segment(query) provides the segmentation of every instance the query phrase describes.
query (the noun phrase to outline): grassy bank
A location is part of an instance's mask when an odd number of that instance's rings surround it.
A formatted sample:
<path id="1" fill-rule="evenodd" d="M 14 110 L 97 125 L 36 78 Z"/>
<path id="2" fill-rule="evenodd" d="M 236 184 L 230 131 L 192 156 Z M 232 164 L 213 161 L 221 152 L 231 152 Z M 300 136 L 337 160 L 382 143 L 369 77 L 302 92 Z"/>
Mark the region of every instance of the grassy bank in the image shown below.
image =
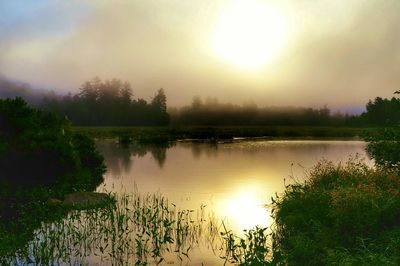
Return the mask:
<path id="1" fill-rule="evenodd" d="M 275 257 L 279 257 L 289 265 L 400 265 L 400 179 L 397 172 L 383 168 L 371 169 L 358 160 L 350 160 L 346 165 L 335 165 L 329 162 L 321 162 L 313 168 L 306 183 L 287 186 L 285 193 L 273 203 L 276 228 L 273 236 Z"/>
<path id="2" fill-rule="evenodd" d="M 369 134 L 374 132 L 378 129 L 372 128 L 334 127 L 301 127 L 279 126 L 257 126 L 253 127 L 243 126 L 204 127 L 193 127 L 189 126 L 187 127 L 73 127 L 74 131 L 80 133 L 96 138 L 106 138 L 129 137 L 135 140 L 145 142 L 170 141 L 182 139 L 204 139 L 223 140 L 225 139 L 255 137 L 280 138 L 314 138 L 327 139 L 350 138 L 359 138 L 365 134 Z"/>

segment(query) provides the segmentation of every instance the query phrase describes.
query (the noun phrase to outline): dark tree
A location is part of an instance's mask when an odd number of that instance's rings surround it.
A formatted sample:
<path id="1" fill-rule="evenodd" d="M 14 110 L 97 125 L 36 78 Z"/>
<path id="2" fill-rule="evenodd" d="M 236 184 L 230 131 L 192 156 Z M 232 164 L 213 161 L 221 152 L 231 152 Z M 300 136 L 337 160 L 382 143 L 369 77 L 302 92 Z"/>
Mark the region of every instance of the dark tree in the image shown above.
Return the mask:
<path id="1" fill-rule="evenodd" d="M 0 166 L 1 170 L 0 179 L 0 186 L 9 187 L 9 191 L 16 189 L 37 186 L 51 187 L 55 191 L 60 189 L 65 192 L 74 189 L 95 189 L 96 185 L 101 184 L 104 166 L 102 157 L 96 152 L 93 141 L 84 136 L 74 135 L 69 128 L 69 122 L 52 113 L 43 112 L 29 107 L 21 98 L 0 100 Z"/>
<path id="2" fill-rule="evenodd" d="M 162 88 L 158 90 L 156 94 L 153 98 L 151 102 L 151 106 L 154 113 L 155 121 L 160 125 L 167 125 L 169 122 L 169 115 L 167 112 L 167 101 L 166 96 L 163 89 Z"/>
<path id="3" fill-rule="evenodd" d="M 236 105 L 228 103 L 220 103 L 216 98 L 207 98 L 204 102 L 199 96 L 194 97 L 191 105 L 183 107 L 179 109 L 171 109 L 170 111 L 172 124 L 181 125 L 241 125 L 245 126 L 260 125 L 298 125 L 321 126 L 332 126 L 345 125 L 348 116 L 339 113 L 332 115 L 329 109 L 325 106 L 319 109 L 298 107 L 257 107 L 254 103 L 250 103 L 242 105 Z"/>
<path id="4" fill-rule="evenodd" d="M 166 96 L 162 88 L 158 91 L 150 103 L 142 99 L 137 100 L 133 99 L 133 92 L 129 83 L 116 79 L 102 81 L 98 78 L 94 78 L 93 80 L 86 82 L 82 85 L 78 94 L 74 95 L 68 95 L 60 99 L 51 99 L 47 98 L 43 100 L 42 109 L 54 112 L 66 117 L 76 125 L 99 126 L 134 126 L 157 125 L 167 125 L 169 122 L 169 116 L 167 112 L 167 103 Z"/>
<path id="5" fill-rule="evenodd" d="M 398 125 L 400 122 L 400 99 L 393 97 L 390 99 L 384 99 L 380 97 L 376 97 L 373 101 L 369 101 L 366 106 L 366 112 L 361 115 L 365 123 L 372 125 L 385 126 L 389 126 Z"/>

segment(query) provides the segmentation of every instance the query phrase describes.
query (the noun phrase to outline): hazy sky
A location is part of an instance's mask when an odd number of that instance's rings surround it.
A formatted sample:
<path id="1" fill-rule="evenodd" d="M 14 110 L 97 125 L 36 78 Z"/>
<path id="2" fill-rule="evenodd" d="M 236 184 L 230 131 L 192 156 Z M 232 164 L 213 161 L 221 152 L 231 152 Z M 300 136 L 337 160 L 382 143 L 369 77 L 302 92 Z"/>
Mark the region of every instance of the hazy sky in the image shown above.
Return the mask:
<path id="1" fill-rule="evenodd" d="M 193 96 L 210 96 L 240 104 L 244 102 L 253 101 L 260 105 L 328 106 L 336 108 L 362 107 L 368 100 L 377 96 L 390 97 L 394 91 L 400 89 L 400 0 L 171 0 L 128 0 L 124 1 L 62 0 L 44 1 L 0 0 L 0 73 L 7 77 L 62 92 L 71 91 L 75 92 L 83 82 L 97 76 L 104 79 L 119 78 L 130 82 L 136 96 L 148 99 L 160 86 L 166 90 L 169 105 L 176 106 L 190 103 Z"/>

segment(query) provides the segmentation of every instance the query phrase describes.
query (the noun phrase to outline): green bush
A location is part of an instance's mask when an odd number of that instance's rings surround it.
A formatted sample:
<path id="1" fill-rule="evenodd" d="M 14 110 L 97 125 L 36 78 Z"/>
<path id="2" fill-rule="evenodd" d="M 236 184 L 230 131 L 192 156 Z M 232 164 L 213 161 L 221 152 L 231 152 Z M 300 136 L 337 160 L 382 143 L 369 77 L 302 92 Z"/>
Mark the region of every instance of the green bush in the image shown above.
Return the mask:
<path id="1" fill-rule="evenodd" d="M 12 254 L 32 238 L 34 230 L 39 227 L 41 223 L 62 217 L 67 212 L 63 208 L 50 206 L 46 202 L 49 197 L 62 197 L 67 193 L 80 190 L 93 190 L 102 182 L 105 169 L 103 158 L 96 150 L 93 140 L 83 135 L 73 134 L 70 130 L 69 123 L 66 119 L 62 119 L 53 114 L 44 112 L 31 108 L 20 98 L 0 100 L 0 221 L 0 259 L 7 254 Z"/>
<path id="2" fill-rule="evenodd" d="M 386 128 L 376 132 L 365 137 L 365 139 L 368 143 L 367 150 L 370 155 L 375 161 L 378 166 L 393 168 L 399 167 L 400 157 L 400 128 L 396 127 L 391 128 Z"/>
<path id="3" fill-rule="evenodd" d="M 20 189 L 29 189 L 39 186 L 44 186 L 59 194 L 76 190 L 92 190 L 102 182 L 102 175 L 105 169 L 103 159 L 96 150 L 93 141 L 85 136 L 73 134 L 70 130 L 69 123 L 66 119 L 62 119 L 53 114 L 31 108 L 20 98 L 0 100 L 0 166 L 2 170 L 0 174 L 0 184 L 11 194 Z"/>
<path id="4" fill-rule="evenodd" d="M 397 264 L 400 260 L 398 245 L 400 241 L 400 221 L 400 179 L 395 171 L 385 168 L 371 169 L 358 159 L 351 159 L 344 165 L 335 165 L 331 162 L 323 161 L 317 164 L 309 174 L 309 180 L 303 184 L 293 184 L 287 186 L 284 195 L 274 200 L 273 214 L 276 222 L 274 234 L 274 254 L 284 257 L 285 263 L 297 265 L 354 264 Z"/>

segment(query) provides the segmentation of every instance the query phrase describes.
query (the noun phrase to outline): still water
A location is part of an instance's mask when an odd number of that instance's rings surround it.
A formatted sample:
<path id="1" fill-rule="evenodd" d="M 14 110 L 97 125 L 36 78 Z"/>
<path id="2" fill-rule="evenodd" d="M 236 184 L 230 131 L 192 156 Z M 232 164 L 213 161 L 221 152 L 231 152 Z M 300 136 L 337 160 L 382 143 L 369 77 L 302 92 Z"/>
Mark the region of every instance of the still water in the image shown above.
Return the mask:
<path id="1" fill-rule="evenodd" d="M 282 193 L 285 185 L 295 180 L 301 181 L 307 178 L 307 172 L 318 160 L 325 159 L 336 163 L 344 162 L 351 156 L 359 155 L 366 158 L 367 162 L 371 164 L 365 151 L 366 142 L 358 141 L 317 141 L 313 140 L 299 141 L 272 141 L 260 140 L 256 141 L 242 140 L 216 144 L 184 142 L 161 146 L 157 145 L 132 144 L 126 147 L 122 147 L 112 140 L 97 142 L 99 150 L 105 157 L 107 168 L 104 185 L 100 188 L 119 193 L 131 193 L 136 189 L 141 192 L 158 192 L 167 197 L 169 201 L 184 209 L 198 209 L 200 205 L 204 205 L 238 234 L 256 225 L 267 226 L 271 224 L 270 212 L 266 206 L 277 193 Z"/>
<path id="2" fill-rule="evenodd" d="M 39 265 L 146 265 L 150 264 L 209 265 L 237 264 L 237 260 L 233 260 L 227 242 L 227 230 L 238 236 L 243 236 L 243 230 L 256 226 L 267 227 L 271 225 L 270 211 L 267 206 L 275 195 L 283 192 L 286 184 L 307 179 L 307 172 L 320 160 L 325 159 L 335 163 L 344 162 L 351 156 L 365 157 L 367 164 L 373 165 L 365 151 L 366 142 L 358 141 L 287 141 L 239 140 L 223 143 L 204 143 L 182 142 L 161 145 L 149 144 L 133 144 L 123 147 L 114 140 L 97 141 L 98 148 L 105 158 L 107 167 L 104 183 L 97 190 L 112 192 L 117 201 L 102 208 L 70 211 L 64 218 L 48 224 L 44 223 L 33 233 L 32 239 L 14 256 L 3 258 L 7 265 L 21 265 L 35 263 Z"/>

